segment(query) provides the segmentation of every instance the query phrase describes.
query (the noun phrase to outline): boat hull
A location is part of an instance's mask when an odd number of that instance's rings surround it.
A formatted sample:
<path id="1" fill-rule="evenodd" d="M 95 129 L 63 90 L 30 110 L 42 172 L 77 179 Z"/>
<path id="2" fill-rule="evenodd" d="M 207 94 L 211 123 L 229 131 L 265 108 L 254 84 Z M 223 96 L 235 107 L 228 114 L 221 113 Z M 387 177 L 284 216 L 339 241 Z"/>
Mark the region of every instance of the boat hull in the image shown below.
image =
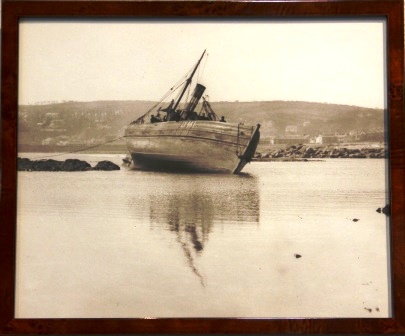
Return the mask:
<path id="1" fill-rule="evenodd" d="M 181 121 L 179 122 L 164 122 L 152 124 L 131 124 L 126 131 L 126 136 L 128 150 L 131 155 L 134 167 L 140 169 L 163 171 L 181 171 L 227 173 L 239 173 L 245 165 L 253 156 L 259 140 L 259 127 L 248 127 L 242 125 L 209 121 Z"/>

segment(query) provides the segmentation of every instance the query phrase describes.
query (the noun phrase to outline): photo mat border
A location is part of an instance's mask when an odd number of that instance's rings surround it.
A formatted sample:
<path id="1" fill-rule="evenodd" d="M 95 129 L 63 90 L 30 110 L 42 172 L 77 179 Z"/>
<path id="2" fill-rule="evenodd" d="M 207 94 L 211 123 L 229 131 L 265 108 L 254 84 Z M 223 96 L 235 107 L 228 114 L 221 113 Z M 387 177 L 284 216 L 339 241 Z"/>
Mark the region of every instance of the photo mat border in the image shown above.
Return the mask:
<path id="1" fill-rule="evenodd" d="M 266 2 L 194 1 L 84 1 L 34 1 L 7 0 L 2 3 L 2 82 L 1 105 L 2 110 L 1 177 L 0 232 L 0 334 L 33 334 L 42 333 L 51 334 L 172 333 L 339 333 L 398 334 L 405 333 L 405 149 L 405 121 L 403 108 L 404 58 L 404 13 L 403 0 L 305 1 Z M 387 47 L 389 143 L 389 174 L 391 198 L 391 238 L 392 306 L 393 318 L 285 319 L 251 319 L 225 318 L 103 319 L 18 319 L 14 318 L 16 257 L 17 151 L 18 103 L 18 27 L 20 18 L 114 18 L 155 18 L 159 19 L 228 18 L 248 19 L 263 18 L 299 18 L 312 19 L 316 18 L 335 19 L 344 18 L 363 19 L 369 17 L 384 17 L 387 21 Z"/>

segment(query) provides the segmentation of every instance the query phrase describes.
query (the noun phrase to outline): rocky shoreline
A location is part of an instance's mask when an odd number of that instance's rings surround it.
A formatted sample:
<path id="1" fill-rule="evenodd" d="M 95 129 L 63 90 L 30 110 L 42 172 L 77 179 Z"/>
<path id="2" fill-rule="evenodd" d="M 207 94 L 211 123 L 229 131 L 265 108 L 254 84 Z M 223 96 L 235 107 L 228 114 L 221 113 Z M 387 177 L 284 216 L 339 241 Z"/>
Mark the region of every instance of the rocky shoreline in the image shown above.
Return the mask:
<path id="1" fill-rule="evenodd" d="M 82 160 L 74 159 L 68 159 L 64 161 L 59 161 L 51 159 L 43 160 L 31 160 L 27 158 L 22 158 L 18 157 L 17 161 L 17 165 L 18 171 L 47 171 L 64 172 L 85 171 L 89 171 L 93 170 L 98 171 L 109 171 L 120 170 L 119 166 L 110 161 L 100 161 L 93 167 L 87 162 Z"/>
<path id="2" fill-rule="evenodd" d="M 344 147 L 333 147 L 329 146 L 321 147 L 316 147 L 304 145 L 292 145 L 285 148 L 274 149 L 263 153 L 258 153 L 254 156 L 253 161 L 270 161 L 274 159 L 281 159 L 289 161 L 301 161 L 307 159 L 334 158 L 388 158 L 388 151 L 384 148 L 356 148 L 352 149 Z"/>

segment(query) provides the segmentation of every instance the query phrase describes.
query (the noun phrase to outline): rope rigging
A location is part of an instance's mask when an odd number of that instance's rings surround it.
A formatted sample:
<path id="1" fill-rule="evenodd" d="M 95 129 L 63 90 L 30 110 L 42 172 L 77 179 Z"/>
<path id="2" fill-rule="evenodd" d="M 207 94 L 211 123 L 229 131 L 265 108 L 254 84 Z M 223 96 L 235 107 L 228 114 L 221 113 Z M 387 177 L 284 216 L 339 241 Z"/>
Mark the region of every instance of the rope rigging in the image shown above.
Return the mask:
<path id="1" fill-rule="evenodd" d="M 165 93 L 161 99 L 155 104 L 145 113 L 130 124 L 141 124 L 145 122 L 145 117 L 149 115 L 152 111 L 159 107 L 158 114 L 161 109 L 161 105 L 163 101 L 175 92 L 182 86 L 184 85 L 183 89 L 177 96 L 175 102 L 174 107 L 170 108 L 175 112 L 182 99 L 184 94 L 186 93 L 186 102 L 188 101 L 190 94 L 191 85 L 193 76 L 198 69 L 198 77 L 199 75 L 199 66 L 206 52 L 205 50 L 203 54 L 198 61 L 186 74 L 181 80 L 172 87 L 171 87 L 169 91 Z"/>
<path id="2" fill-rule="evenodd" d="M 71 154 L 84 151 L 98 147 L 99 147 L 106 144 L 114 142 L 121 139 L 125 137 L 126 136 L 121 136 L 112 140 L 104 142 L 103 143 L 87 147 L 72 151 L 61 153 L 50 155 L 39 157 L 35 159 L 42 159 L 46 158 L 55 157 L 68 154 Z"/>
<path id="3" fill-rule="evenodd" d="M 162 104 L 165 99 L 169 97 L 187 82 L 189 75 L 195 67 L 195 64 L 187 73 L 178 80 L 176 84 L 175 84 L 159 99 L 157 103 L 153 105 L 150 109 L 141 116 L 131 123 L 132 124 L 142 123 L 144 122 L 144 118 L 147 116 L 155 109 L 161 104 Z M 180 92 L 176 98 L 177 100 L 180 95 Z"/>
<path id="4" fill-rule="evenodd" d="M 157 107 L 168 97 L 180 88 L 187 80 L 188 79 L 186 79 L 178 85 L 173 87 L 163 95 L 161 99 L 155 104 L 145 113 L 140 117 L 131 123 L 132 124 L 139 123 L 143 123 L 143 119 L 151 112 Z"/>

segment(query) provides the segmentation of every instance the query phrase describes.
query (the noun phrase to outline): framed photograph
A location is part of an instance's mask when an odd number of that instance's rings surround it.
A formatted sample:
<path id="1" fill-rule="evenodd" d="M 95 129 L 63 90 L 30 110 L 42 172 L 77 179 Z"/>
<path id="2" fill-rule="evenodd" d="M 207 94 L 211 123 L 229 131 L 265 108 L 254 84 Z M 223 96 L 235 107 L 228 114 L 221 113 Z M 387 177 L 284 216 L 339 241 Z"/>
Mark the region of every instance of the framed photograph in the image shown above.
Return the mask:
<path id="1" fill-rule="evenodd" d="M 1 187 L 0 252 L 0 334 L 246 333 L 342 333 L 405 334 L 405 191 L 403 86 L 404 78 L 404 3 L 400 0 L 259 2 L 157 1 L 31 1 L 7 0 L 2 3 Z"/>

